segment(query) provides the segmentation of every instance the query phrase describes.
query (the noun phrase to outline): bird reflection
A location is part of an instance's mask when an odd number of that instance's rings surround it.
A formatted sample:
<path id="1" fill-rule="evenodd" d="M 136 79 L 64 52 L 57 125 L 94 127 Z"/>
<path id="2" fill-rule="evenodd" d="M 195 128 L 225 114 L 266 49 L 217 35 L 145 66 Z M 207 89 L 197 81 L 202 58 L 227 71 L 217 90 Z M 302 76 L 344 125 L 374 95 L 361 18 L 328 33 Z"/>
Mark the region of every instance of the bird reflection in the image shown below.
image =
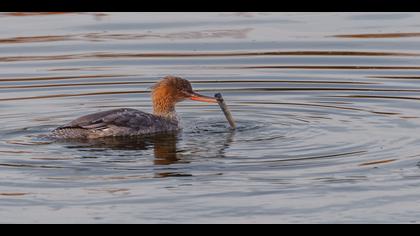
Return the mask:
<path id="1" fill-rule="evenodd" d="M 173 164 L 179 161 L 180 159 L 177 155 L 177 146 L 178 134 L 176 133 L 172 133 L 168 135 L 160 135 L 153 137 L 154 143 L 154 164 L 157 165 L 168 165 Z"/>
<path id="2" fill-rule="evenodd" d="M 146 136 L 120 137 L 111 137 L 89 140 L 79 140 L 77 139 L 64 141 L 68 144 L 71 143 L 72 145 L 66 147 L 74 149 L 78 149 L 82 151 L 91 151 L 110 150 L 148 150 L 153 149 L 154 153 L 154 165 L 169 165 L 175 163 L 180 160 L 177 154 L 177 144 L 180 134 L 176 131 L 170 132 Z"/>
<path id="3" fill-rule="evenodd" d="M 180 163 L 190 163 L 189 157 L 183 156 L 188 154 L 182 152 L 177 146 L 181 138 L 181 132 L 176 131 L 146 136 L 122 137 L 111 137 L 88 140 L 65 140 L 66 148 L 75 149 L 79 151 L 90 153 L 86 156 L 92 157 L 92 154 L 97 154 L 111 150 L 116 151 L 137 150 L 142 151 L 153 150 L 154 159 L 153 160 L 153 164 L 157 166 L 165 166 Z M 201 139 L 203 137 L 188 137 L 192 134 L 183 134 L 187 140 L 194 141 L 195 144 L 201 146 L 204 155 L 196 155 L 198 156 L 224 158 L 226 149 L 229 148 L 233 140 L 234 132 L 227 132 L 229 133 L 224 133 L 222 138 L 218 133 L 218 137 L 214 137 L 217 141 L 208 147 L 207 147 L 209 143 L 197 142 L 196 138 Z M 193 174 L 186 173 L 184 168 L 181 172 L 179 169 L 171 167 L 159 168 L 154 170 L 155 177 L 191 176 Z M 190 152 L 195 147 L 189 147 Z"/>

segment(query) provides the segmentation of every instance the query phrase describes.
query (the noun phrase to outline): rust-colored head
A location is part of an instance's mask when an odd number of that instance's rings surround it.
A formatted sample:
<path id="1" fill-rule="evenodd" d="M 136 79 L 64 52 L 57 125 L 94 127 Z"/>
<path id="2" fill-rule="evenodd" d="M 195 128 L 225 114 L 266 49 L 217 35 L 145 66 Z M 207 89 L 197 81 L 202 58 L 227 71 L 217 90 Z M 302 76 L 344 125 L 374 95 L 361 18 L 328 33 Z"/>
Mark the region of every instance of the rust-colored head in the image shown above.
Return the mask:
<path id="1" fill-rule="evenodd" d="M 217 103 L 217 100 L 215 98 L 201 95 L 193 91 L 191 84 L 188 80 L 173 76 L 166 76 L 152 87 L 152 97 L 154 110 L 154 114 L 161 115 L 169 114 L 174 112 L 176 103 L 183 101 L 187 99 L 198 101 L 213 103 Z"/>

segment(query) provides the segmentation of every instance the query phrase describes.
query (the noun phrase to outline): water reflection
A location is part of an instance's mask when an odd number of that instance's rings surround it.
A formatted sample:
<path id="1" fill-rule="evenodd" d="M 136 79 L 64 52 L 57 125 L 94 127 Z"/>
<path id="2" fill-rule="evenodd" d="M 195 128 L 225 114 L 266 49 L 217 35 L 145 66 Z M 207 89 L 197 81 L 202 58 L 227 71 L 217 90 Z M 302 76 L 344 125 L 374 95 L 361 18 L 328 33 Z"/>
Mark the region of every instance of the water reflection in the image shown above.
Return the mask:
<path id="1" fill-rule="evenodd" d="M 416 32 L 410 32 L 408 33 L 389 33 L 371 34 L 351 34 L 335 35 L 332 37 L 343 38 L 364 38 L 368 39 L 375 38 L 393 38 L 412 37 L 420 37 L 420 33 Z"/>
<path id="2" fill-rule="evenodd" d="M 94 152 L 96 153 L 111 150 L 117 151 L 128 150 L 135 150 L 140 151 L 153 150 L 154 156 L 154 165 L 168 165 L 173 164 L 180 160 L 177 150 L 177 142 L 179 141 L 181 133 L 177 132 L 168 132 L 170 133 L 165 133 L 146 136 L 124 137 L 110 137 L 98 139 L 85 140 L 58 141 L 63 144 L 71 144 L 66 147 L 84 152 Z M 90 153 L 88 157 L 92 157 Z"/>
<path id="3" fill-rule="evenodd" d="M 225 157 L 226 151 L 232 144 L 234 140 L 234 136 L 236 132 L 237 131 L 229 129 L 227 134 L 223 142 L 218 150 L 218 154 L 217 157 Z"/>
<path id="4" fill-rule="evenodd" d="M 230 52 L 226 51 L 222 52 L 163 52 L 155 53 L 151 52 L 145 53 L 93 53 L 65 54 L 43 55 L 25 55 L 0 57 L 0 62 L 22 62 L 43 61 L 74 60 L 117 59 L 146 59 L 163 58 L 161 59 L 170 58 L 191 58 L 195 57 L 200 58 L 233 57 L 261 57 L 265 56 L 268 57 L 293 56 L 315 56 L 338 57 L 344 56 L 353 57 L 381 57 L 412 57 L 419 56 L 420 54 L 408 52 L 396 52 L 374 51 L 334 51 L 330 50 L 326 51 L 314 51 L 259 51 L 255 52 L 249 51 L 234 51 Z M 93 67 L 94 70 L 106 68 L 110 69 L 112 67 Z M 11 40 L 9 39 L 0 39 L 0 44 Z M 83 67 L 79 68 L 75 68 L 75 70 L 80 70 L 89 69 L 89 67 Z M 54 71 L 58 69 L 50 69 Z M 48 80 L 54 79 L 53 77 Z"/>
<path id="5" fill-rule="evenodd" d="M 81 41 L 88 41 L 97 42 L 109 40 L 131 40 L 154 39 L 181 39 L 185 40 L 190 39 L 226 38 L 233 38 L 237 39 L 246 38 L 248 33 L 253 29 L 249 28 L 244 28 L 242 29 L 212 30 L 189 31 L 183 32 L 164 34 L 109 34 L 97 33 L 79 34 L 57 35 L 43 35 L 24 37 L 0 38 L 0 44 L 22 44 L 47 42 L 64 41 L 76 40 Z"/>
<path id="6" fill-rule="evenodd" d="M 168 135 L 157 135 L 153 137 L 152 138 L 154 145 L 154 164 L 157 165 L 168 165 L 173 164 L 180 160 L 177 153 L 177 142 L 179 134 L 177 133 L 172 133 Z M 188 161 L 185 162 L 188 163 Z"/>
<path id="7" fill-rule="evenodd" d="M 234 141 L 235 130 L 231 130 L 224 126 L 217 124 L 218 132 L 203 132 L 199 131 L 182 133 L 184 131 L 162 133 L 145 136 L 123 137 L 110 137 L 90 140 L 82 139 L 84 140 L 76 139 L 56 142 L 70 149 L 75 149 L 84 153 L 90 153 L 86 156 L 95 158 L 100 157 L 99 153 L 114 150 L 116 155 L 122 153 L 117 151 L 139 151 L 137 154 L 146 154 L 141 151 L 153 150 L 153 165 L 168 165 L 175 164 L 179 162 L 184 163 L 190 163 L 187 158 L 183 158 L 183 151 L 199 154 L 199 152 L 205 150 L 206 154 L 213 153 L 214 158 L 224 158 L 227 150 Z M 183 135 L 186 136 L 184 141 L 188 143 L 182 147 L 178 147 Z M 198 146 L 188 144 L 190 141 L 200 145 Z M 206 145 L 209 142 L 215 142 L 210 146 Z M 92 152 L 98 154 L 97 156 L 92 156 Z M 227 130 L 220 131 L 222 128 Z M 130 155 L 134 155 L 132 152 Z"/>

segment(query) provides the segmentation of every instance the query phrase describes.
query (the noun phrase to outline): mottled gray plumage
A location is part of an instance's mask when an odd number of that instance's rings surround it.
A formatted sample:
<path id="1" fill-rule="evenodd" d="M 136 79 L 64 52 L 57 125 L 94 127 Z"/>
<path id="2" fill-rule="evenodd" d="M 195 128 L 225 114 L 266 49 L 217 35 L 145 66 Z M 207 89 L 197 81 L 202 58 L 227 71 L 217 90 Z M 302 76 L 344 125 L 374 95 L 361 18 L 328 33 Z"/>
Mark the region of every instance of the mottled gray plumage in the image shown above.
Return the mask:
<path id="1" fill-rule="evenodd" d="M 113 136 L 129 136 L 149 134 L 177 130 L 179 129 L 177 118 L 171 118 L 173 119 L 158 116 L 133 109 L 125 108 L 121 109 L 118 109 L 95 113 L 81 117 L 69 123 L 59 127 L 53 131 L 51 136 L 54 138 L 85 138 L 89 139 Z"/>

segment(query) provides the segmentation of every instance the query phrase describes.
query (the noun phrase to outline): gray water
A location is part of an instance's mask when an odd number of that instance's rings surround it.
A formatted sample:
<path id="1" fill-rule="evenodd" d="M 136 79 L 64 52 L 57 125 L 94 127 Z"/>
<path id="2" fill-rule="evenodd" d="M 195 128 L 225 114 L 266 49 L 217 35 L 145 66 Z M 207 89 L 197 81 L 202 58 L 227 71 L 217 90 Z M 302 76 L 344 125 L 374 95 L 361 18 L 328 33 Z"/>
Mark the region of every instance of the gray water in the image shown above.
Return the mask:
<path id="1" fill-rule="evenodd" d="M 416 13 L 66 13 L 62 14 L 2 13 L 0 20 L 0 223 L 314 223 L 418 223 L 420 219 L 420 14 Z M 176 75 L 190 80 L 197 91 L 210 96 L 217 92 L 222 93 L 238 125 L 238 130 L 232 131 L 218 106 L 190 101 L 179 104 L 177 110 L 182 119 L 183 131 L 173 134 L 127 139 L 109 139 L 86 142 L 55 142 L 41 138 L 56 127 L 83 115 L 104 110 L 125 107 L 151 112 L 150 87 L 165 75 Z"/>

